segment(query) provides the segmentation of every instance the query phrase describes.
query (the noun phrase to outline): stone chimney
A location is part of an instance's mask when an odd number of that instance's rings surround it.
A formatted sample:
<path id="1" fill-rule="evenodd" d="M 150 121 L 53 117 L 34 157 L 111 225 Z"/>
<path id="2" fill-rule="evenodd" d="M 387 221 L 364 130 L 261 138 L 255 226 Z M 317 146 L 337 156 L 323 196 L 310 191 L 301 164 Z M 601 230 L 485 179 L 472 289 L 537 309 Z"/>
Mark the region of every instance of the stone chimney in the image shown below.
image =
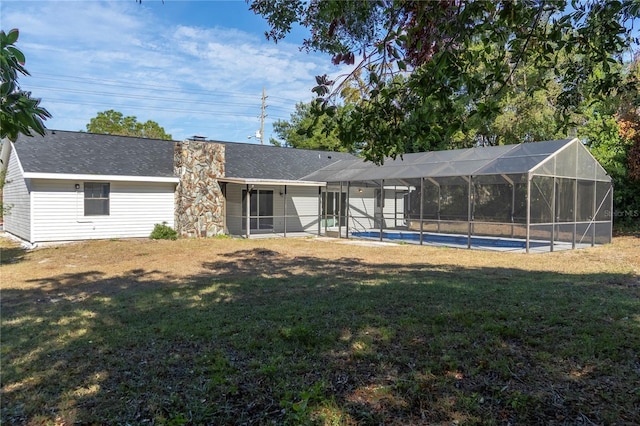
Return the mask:
<path id="1" fill-rule="evenodd" d="M 174 172 L 180 179 L 175 194 L 175 227 L 179 235 L 183 237 L 209 237 L 225 233 L 225 200 L 218 179 L 225 176 L 225 148 L 223 144 L 193 140 L 188 140 L 183 142 L 176 142 L 174 149 Z"/>

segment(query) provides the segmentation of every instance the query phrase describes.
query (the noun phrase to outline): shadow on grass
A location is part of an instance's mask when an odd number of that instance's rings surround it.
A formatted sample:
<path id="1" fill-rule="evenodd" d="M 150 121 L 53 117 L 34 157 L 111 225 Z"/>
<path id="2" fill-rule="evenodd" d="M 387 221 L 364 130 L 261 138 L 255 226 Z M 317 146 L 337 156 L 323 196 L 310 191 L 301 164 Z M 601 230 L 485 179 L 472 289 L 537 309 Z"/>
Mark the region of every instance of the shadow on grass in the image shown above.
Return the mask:
<path id="1" fill-rule="evenodd" d="M 27 250 L 19 246 L 11 246 L 9 247 L 0 247 L 0 266 L 6 264 L 17 263 L 23 260 L 23 259 Z"/>
<path id="2" fill-rule="evenodd" d="M 98 271 L 62 275 L 39 281 L 38 290 L 2 292 L 2 424 L 59 422 L 74 423 L 235 424 L 430 424 L 457 421 L 467 424 L 496 424 L 637 423 L 640 397 L 640 292 L 636 277 L 615 274 L 571 275 L 500 268 L 460 268 L 453 265 L 421 265 L 371 264 L 361 259 L 328 260 L 312 257 L 285 257 L 268 249 L 238 251 L 202 265 L 203 273 L 184 279 L 138 268 L 111 279 Z"/>

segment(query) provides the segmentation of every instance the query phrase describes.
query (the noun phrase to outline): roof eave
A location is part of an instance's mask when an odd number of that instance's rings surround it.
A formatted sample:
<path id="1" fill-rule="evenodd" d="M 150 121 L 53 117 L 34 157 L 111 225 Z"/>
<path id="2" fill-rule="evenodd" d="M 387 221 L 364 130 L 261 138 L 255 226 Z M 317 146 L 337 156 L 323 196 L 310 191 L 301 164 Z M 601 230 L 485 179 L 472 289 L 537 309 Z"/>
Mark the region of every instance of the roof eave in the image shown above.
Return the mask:
<path id="1" fill-rule="evenodd" d="M 180 181 L 179 177 L 159 176 L 141 176 L 119 175 L 82 174 L 54 173 L 30 172 L 24 172 L 24 178 L 34 179 L 57 180 L 77 180 L 100 181 L 117 181 L 140 182 L 173 183 L 179 183 Z"/>
<path id="2" fill-rule="evenodd" d="M 278 185 L 299 186 L 326 187 L 326 182 L 309 181 L 299 180 L 271 179 L 245 178 L 229 178 L 226 177 L 217 179 L 222 182 L 238 184 L 245 185 Z"/>

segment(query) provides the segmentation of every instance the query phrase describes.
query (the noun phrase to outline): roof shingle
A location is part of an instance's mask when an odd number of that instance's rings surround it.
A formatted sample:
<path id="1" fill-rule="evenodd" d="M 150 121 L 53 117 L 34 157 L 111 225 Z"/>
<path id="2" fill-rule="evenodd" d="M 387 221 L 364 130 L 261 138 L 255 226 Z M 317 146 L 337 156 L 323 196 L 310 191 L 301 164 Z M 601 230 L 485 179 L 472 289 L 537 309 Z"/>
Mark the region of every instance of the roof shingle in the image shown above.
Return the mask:
<path id="1" fill-rule="evenodd" d="M 173 158 L 174 142 L 170 141 L 132 137 L 54 130 L 46 130 L 45 137 L 38 135 L 31 137 L 20 135 L 14 145 L 25 173 L 45 173 L 78 174 L 158 177 L 173 177 Z"/>

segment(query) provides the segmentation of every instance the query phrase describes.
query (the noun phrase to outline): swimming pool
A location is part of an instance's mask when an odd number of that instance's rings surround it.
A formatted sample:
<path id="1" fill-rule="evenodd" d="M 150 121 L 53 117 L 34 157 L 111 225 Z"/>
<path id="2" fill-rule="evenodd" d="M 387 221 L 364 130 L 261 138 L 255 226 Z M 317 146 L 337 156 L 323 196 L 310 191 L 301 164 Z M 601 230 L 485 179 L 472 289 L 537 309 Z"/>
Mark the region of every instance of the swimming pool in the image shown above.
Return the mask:
<path id="1" fill-rule="evenodd" d="M 503 248 L 526 249 L 526 241 L 518 239 L 511 239 L 492 237 L 471 236 L 471 246 L 493 248 Z M 468 237 L 463 235 L 423 233 L 423 242 L 437 244 L 467 247 L 468 241 Z M 388 231 L 382 231 L 382 239 L 418 242 L 420 241 L 420 234 L 416 232 Z M 380 239 L 380 231 L 361 231 L 351 233 L 352 237 L 363 238 L 369 238 Z M 530 241 L 529 248 L 549 246 L 547 242 Z"/>

